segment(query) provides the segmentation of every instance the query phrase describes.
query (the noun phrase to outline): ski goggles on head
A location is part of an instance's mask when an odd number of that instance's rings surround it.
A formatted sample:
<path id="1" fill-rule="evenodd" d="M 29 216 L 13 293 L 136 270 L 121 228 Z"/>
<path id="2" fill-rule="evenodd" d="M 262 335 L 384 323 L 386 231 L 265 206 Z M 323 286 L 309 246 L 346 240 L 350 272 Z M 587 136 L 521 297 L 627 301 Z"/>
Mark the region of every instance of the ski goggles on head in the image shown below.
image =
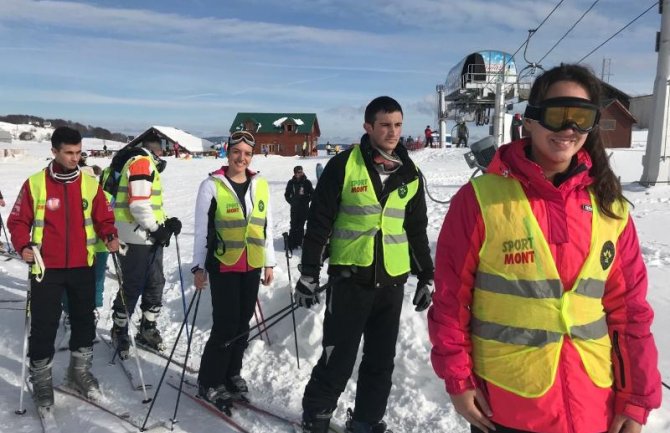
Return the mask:
<path id="1" fill-rule="evenodd" d="M 528 105 L 524 113 L 525 118 L 535 120 L 539 122 L 542 127 L 554 132 L 558 132 L 570 128 L 572 128 L 581 133 L 589 133 L 597 126 L 600 116 L 599 107 L 586 99 L 569 97 L 561 97 L 557 98 L 553 98 L 542 101 L 540 105 L 536 106 Z"/>
<path id="2" fill-rule="evenodd" d="M 241 142 L 244 142 L 249 145 L 253 147 L 255 146 L 255 141 L 254 137 L 250 132 L 246 131 L 237 131 L 232 133 L 228 141 L 228 145 L 235 145 Z"/>

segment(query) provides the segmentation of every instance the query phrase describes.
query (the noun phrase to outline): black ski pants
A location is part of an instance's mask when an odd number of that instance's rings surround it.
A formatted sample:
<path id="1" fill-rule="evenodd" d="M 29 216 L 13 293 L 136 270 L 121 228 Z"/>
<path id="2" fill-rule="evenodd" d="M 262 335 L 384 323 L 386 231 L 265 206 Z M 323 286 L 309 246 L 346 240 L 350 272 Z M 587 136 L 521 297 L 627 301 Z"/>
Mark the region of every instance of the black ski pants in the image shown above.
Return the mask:
<path id="1" fill-rule="evenodd" d="M 309 207 L 301 204 L 291 206 L 290 211 L 290 220 L 289 243 L 289 248 L 294 249 L 301 246 L 303 241 L 305 228 Z"/>
<path id="2" fill-rule="evenodd" d="M 312 418 L 315 414 L 335 410 L 340 395 L 344 390 L 353 371 L 362 335 L 364 339 L 362 360 L 359 367 L 354 415 L 354 420 L 371 423 L 379 422 L 384 415 L 392 383 L 396 342 L 403 299 L 403 284 L 372 288 L 358 285 L 350 279 L 333 278 L 333 284 L 327 290 L 322 346 L 323 351 L 306 387 L 302 404 L 307 417 Z"/>
<path id="3" fill-rule="evenodd" d="M 163 246 L 129 244 L 125 255 L 118 254 L 123 280 L 123 294 L 129 314 L 132 315 L 140 297 L 142 298 L 140 306 L 142 311 L 162 306 L 162 298 L 165 281 L 163 270 Z M 123 300 L 118 292 L 113 304 L 113 311 L 124 312 Z"/>
<path id="4" fill-rule="evenodd" d="M 209 274 L 210 280 L 210 291 L 212 302 L 213 325 L 201 359 L 198 382 L 207 388 L 222 385 L 230 386 L 228 379 L 240 374 L 244 352 L 248 346 L 247 336 L 241 337 L 227 348 L 223 345 L 232 338 L 249 330 L 249 323 L 255 309 L 261 274 L 261 268 L 247 272 L 214 272 Z"/>
<path id="5" fill-rule="evenodd" d="M 29 343 L 29 356 L 31 360 L 39 360 L 54 357 L 54 343 L 61 315 L 61 301 L 63 293 L 67 293 L 71 328 L 71 335 L 69 343 L 69 350 L 76 350 L 82 347 L 92 347 L 95 334 L 95 317 L 93 311 L 95 307 L 95 271 L 93 267 L 84 267 L 80 268 L 60 269 L 50 268 L 46 270 L 43 281 L 39 282 L 32 275 L 30 280 L 31 288 L 31 302 L 30 306 L 31 320 Z"/>

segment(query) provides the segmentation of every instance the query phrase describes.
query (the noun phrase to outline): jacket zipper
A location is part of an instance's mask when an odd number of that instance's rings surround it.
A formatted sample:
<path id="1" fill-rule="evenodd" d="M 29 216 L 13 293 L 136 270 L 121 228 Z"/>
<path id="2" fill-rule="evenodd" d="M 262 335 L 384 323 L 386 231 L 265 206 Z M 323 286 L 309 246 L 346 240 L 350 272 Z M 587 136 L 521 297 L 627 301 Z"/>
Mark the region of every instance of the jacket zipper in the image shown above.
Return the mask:
<path id="1" fill-rule="evenodd" d="M 69 228 L 69 220 L 68 216 L 69 212 L 68 199 L 67 184 L 63 183 L 64 193 L 64 205 L 63 210 L 65 214 L 65 232 L 64 230 L 65 236 L 65 268 L 69 268 L 69 238 L 68 233 L 70 233 Z"/>
<path id="2" fill-rule="evenodd" d="M 615 353 L 619 363 L 620 377 L 621 388 L 624 389 L 626 386 L 625 368 L 625 364 L 622 356 L 619 344 L 619 331 L 615 330 L 613 333 L 613 345 Z"/>

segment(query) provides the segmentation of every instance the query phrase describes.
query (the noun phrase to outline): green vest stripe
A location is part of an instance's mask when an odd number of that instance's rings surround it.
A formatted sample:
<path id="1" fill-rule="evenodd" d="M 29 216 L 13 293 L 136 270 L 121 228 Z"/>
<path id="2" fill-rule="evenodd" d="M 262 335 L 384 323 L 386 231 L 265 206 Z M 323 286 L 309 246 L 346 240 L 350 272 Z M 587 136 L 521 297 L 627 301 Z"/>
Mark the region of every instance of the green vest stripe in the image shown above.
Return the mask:
<path id="1" fill-rule="evenodd" d="M 408 241 L 407 234 L 403 233 L 398 235 L 394 235 L 388 234 L 383 236 L 383 242 L 386 244 L 398 244 L 407 243 Z"/>
<path id="2" fill-rule="evenodd" d="M 242 228 L 247 226 L 246 220 L 240 219 L 242 220 L 238 220 L 216 221 L 215 224 L 215 228 L 217 229 L 232 228 Z"/>
<path id="3" fill-rule="evenodd" d="M 580 338 L 584 340 L 593 340 L 601 338 L 608 335 L 608 329 L 606 320 L 605 315 L 599 319 L 593 322 L 587 324 L 581 325 L 575 325 L 570 328 L 570 336 Z"/>
<path id="4" fill-rule="evenodd" d="M 404 220 L 405 215 L 405 211 L 404 209 L 386 208 L 383 213 L 385 217 L 398 218 L 403 218 Z"/>
<path id="5" fill-rule="evenodd" d="M 340 209 L 341 212 L 351 215 L 379 215 L 382 210 L 381 206 L 378 204 L 372 204 L 374 205 L 354 206 L 341 206 Z"/>

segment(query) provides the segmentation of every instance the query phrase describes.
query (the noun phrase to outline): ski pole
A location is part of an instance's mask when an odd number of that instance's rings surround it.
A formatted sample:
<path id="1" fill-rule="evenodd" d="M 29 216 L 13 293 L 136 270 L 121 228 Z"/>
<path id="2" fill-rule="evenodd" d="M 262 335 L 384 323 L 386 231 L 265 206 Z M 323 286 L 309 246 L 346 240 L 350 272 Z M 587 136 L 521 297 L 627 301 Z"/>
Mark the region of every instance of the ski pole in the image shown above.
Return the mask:
<path id="1" fill-rule="evenodd" d="M 26 365 L 28 346 L 28 335 L 30 326 L 31 316 L 30 312 L 31 308 L 31 287 L 30 276 L 29 278 L 26 296 L 26 308 L 25 313 L 24 334 L 21 377 L 20 388 L 19 408 L 14 413 L 18 415 L 22 415 L 26 413 L 26 410 L 23 406 L 23 398 L 25 382 Z"/>
<path id="2" fill-rule="evenodd" d="M 256 324 L 256 326 L 260 326 L 260 321 L 258 315 L 256 307 L 254 310 L 254 317 Z"/>
<path id="3" fill-rule="evenodd" d="M 223 347 L 226 348 L 236 341 L 240 338 L 246 336 L 251 332 L 261 327 L 264 323 L 260 323 L 255 326 L 244 332 L 236 336 L 224 343 L 223 342 Z M 267 321 L 271 320 L 276 317 L 284 313 L 293 307 L 291 305 L 287 305 L 287 306 L 279 310 L 279 311 L 268 317 Z"/>
<path id="4" fill-rule="evenodd" d="M 191 330 L 192 330 L 191 334 L 187 333 L 187 348 L 184 363 L 182 369 L 180 380 L 178 393 L 173 416 L 171 420 L 171 430 L 173 430 L 174 426 L 177 422 L 177 415 L 180 402 L 181 393 L 182 393 L 184 379 L 186 370 L 186 366 L 188 361 L 191 347 L 193 330 L 195 329 L 195 322 L 198 312 L 199 304 L 201 296 L 202 290 L 197 290 L 197 299 L 193 316 L 192 321 Z"/>
<path id="5" fill-rule="evenodd" d="M 289 292 L 291 304 L 292 308 L 294 306 L 293 289 L 291 276 L 290 263 L 290 259 L 292 255 L 289 250 L 288 245 L 288 232 L 282 233 L 284 241 L 284 247 L 287 265 L 287 269 L 289 284 Z M 297 367 L 300 368 L 298 345 L 297 330 L 296 326 L 295 313 L 292 309 L 292 318 L 294 334 L 295 350 L 296 353 Z"/>
<path id="6" fill-rule="evenodd" d="M 125 297 L 123 290 L 123 278 L 121 268 L 119 264 L 117 252 L 111 253 L 119 287 L 119 292 L 129 328 L 131 322 Z M 132 347 L 135 352 L 135 358 L 137 366 L 144 397 L 143 403 L 145 404 L 150 402 L 151 400 L 148 396 L 142 370 L 137 352 L 136 342 L 132 332 L 129 332 Z M 117 347 L 110 363 L 114 363 L 115 358 L 119 351 Z"/>
<path id="7" fill-rule="evenodd" d="M 270 347 L 271 343 L 267 329 L 265 326 L 265 320 L 261 305 L 259 300 L 257 296 L 256 303 L 256 304 L 261 320 L 262 325 L 263 323 L 264 334 L 265 332 L 265 337 Z"/>
<path id="8" fill-rule="evenodd" d="M 4 232 L 4 234 L 8 248 L 7 252 L 8 251 L 10 254 L 12 251 L 12 247 L 9 241 L 7 230 L 6 228 L 1 214 L 0 215 L 0 226 Z"/>
<path id="9" fill-rule="evenodd" d="M 193 306 L 193 304 L 196 299 L 196 297 L 200 291 L 197 291 L 193 296 L 191 300 L 187 309 L 186 315 L 183 320 L 172 348 L 166 364 L 159 382 L 157 386 L 150 406 L 140 431 L 146 431 L 145 427 L 147 423 L 151 412 L 153 408 L 165 377 L 170 364 L 171 364 L 173 356 L 189 315 Z"/>
<path id="10" fill-rule="evenodd" d="M 180 249 L 178 240 L 178 236 L 176 233 L 174 236 L 177 255 L 179 275 L 180 279 L 180 283 L 182 298 L 182 303 L 183 307 L 184 315 L 186 315 L 186 304 L 184 286 L 184 282 L 182 270 L 182 266 L 180 254 Z M 186 332 L 189 337 L 190 342 L 190 335 L 188 327 L 188 323 L 186 323 Z"/>
<path id="11" fill-rule="evenodd" d="M 299 307 L 300 306 L 296 305 L 291 308 L 291 310 L 286 312 L 274 321 L 268 325 L 267 325 L 266 329 L 268 329 L 276 325 L 282 320 L 299 308 Z M 263 331 L 259 331 L 246 341 L 250 341 L 258 337 L 262 334 Z"/>

